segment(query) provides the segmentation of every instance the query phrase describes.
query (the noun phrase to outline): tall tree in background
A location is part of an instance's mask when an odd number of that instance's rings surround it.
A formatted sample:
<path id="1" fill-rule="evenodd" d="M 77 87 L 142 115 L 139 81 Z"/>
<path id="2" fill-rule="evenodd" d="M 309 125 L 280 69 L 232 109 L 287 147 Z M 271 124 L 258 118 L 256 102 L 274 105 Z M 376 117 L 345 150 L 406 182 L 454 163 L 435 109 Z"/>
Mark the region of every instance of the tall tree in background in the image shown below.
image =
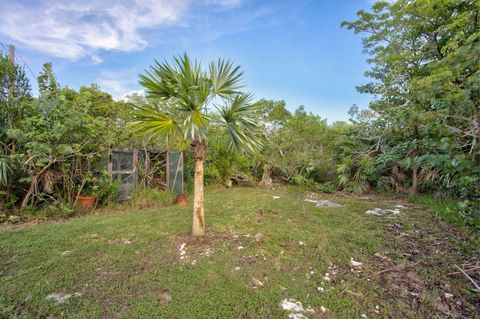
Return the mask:
<path id="1" fill-rule="evenodd" d="M 16 140 L 7 136 L 8 129 L 11 129 L 14 123 L 22 118 L 23 114 L 23 102 L 31 98 L 31 89 L 29 81 L 22 67 L 11 62 L 7 55 L 0 51 L 0 188 L 6 189 L 6 196 L 8 201 L 10 194 L 11 183 L 10 178 L 12 173 L 17 170 L 14 161 L 11 161 L 10 154 L 16 151 L 17 145 Z"/>
<path id="2" fill-rule="evenodd" d="M 11 127 L 11 123 L 21 115 L 21 103 L 23 100 L 31 98 L 31 89 L 29 81 L 24 70 L 20 65 L 14 64 L 11 62 L 7 55 L 0 52 L 0 134 L 5 134 L 7 129 Z"/>
<path id="3" fill-rule="evenodd" d="M 372 140 L 375 150 L 385 162 L 379 164 L 392 174 L 409 174 L 410 193 L 416 193 L 420 185 L 435 187 L 443 192 L 468 197 L 480 196 L 480 191 L 478 187 L 480 158 L 480 84 L 480 50 L 479 5 L 475 0 L 400 0 L 393 2 L 377 2 L 370 11 L 358 11 L 358 21 L 342 23 L 349 28 L 366 35 L 363 39 L 364 50 L 370 57 L 371 69 L 365 74 L 374 81 L 357 88 L 360 92 L 372 94 L 378 97 L 369 105 L 379 118 L 371 124 L 378 129 Z"/>
<path id="4" fill-rule="evenodd" d="M 167 110 L 157 106 L 139 106 L 135 114 L 135 123 L 139 132 L 156 137 L 163 136 L 170 140 L 179 138 L 190 142 L 194 158 L 194 205 L 192 231 L 192 236 L 203 236 L 205 232 L 204 205 L 204 162 L 207 145 L 207 134 L 212 124 L 212 119 L 208 113 L 213 111 L 212 107 L 217 110 L 229 134 L 231 146 L 239 150 L 254 151 L 260 147 L 260 143 L 257 138 L 257 121 L 254 108 L 250 105 L 250 95 L 240 92 L 242 72 L 229 61 L 220 59 L 216 62 L 211 62 L 207 71 L 202 69 L 200 63 L 191 60 L 185 53 L 183 56 L 175 57 L 172 63 L 160 63 L 156 61 L 154 65 L 140 77 L 140 84 L 146 88 L 146 92 L 149 97 L 172 101 L 173 108 Z"/>
<path id="5" fill-rule="evenodd" d="M 51 63 L 44 63 L 42 67 L 42 70 L 40 74 L 37 78 L 39 89 L 40 94 L 43 95 L 47 94 L 50 95 L 54 95 L 57 91 L 59 88 L 57 81 L 53 72 Z"/>

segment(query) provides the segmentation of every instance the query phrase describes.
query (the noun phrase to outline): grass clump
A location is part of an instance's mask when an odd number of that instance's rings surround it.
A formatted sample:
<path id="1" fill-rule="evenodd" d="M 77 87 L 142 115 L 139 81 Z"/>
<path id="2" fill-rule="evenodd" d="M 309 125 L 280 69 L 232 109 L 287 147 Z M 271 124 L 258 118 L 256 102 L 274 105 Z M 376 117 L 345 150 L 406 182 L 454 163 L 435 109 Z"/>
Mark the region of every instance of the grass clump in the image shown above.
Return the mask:
<path id="1" fill-rule="evenodd" d="M 414 203 L 421 205 L 427 208 L 437 217 L 445 221 L 458 225 L 465 226 L 466 224 L 465 218 L 461 215 L 459 205 L 460 201 L 451 198 L 443 197 L 436 197 L 431 195 L 421 194 L 417 194 L 409 197 L 409 200 Z"/>
<path id="2" fill-rule="evenodd" d="M 169 190 L 162 190 L 147 188 L 138 188 L 133 190 L 130 201 L 130 206 L 135 209 L 139 209 L 139 210 L 148 208 L 166 206 L 171 204 L 174 199 L 174 194 Z"/>

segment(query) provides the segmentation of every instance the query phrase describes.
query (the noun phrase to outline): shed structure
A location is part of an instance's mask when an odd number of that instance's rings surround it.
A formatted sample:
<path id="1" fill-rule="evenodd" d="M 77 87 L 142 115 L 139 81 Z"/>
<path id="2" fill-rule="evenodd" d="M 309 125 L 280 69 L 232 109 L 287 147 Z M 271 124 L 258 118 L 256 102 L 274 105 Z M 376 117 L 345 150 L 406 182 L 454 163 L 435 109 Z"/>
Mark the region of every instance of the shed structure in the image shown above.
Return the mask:
<path id="1" fill-rule="evenodd" d="M 139 187 L 143 187 L 163 189 L 167 188 L 176 194 L 180 194 L 184 193 L 184 154 L 180 151 L 150 150 L 140 150 L 136 149 L 120 150 L 114 150 L 108 151 L 107 162 L 107 170 L 111 181 L 119 181 L 120 197 L 124 199 L 129 198 L 134 188 Z"/>

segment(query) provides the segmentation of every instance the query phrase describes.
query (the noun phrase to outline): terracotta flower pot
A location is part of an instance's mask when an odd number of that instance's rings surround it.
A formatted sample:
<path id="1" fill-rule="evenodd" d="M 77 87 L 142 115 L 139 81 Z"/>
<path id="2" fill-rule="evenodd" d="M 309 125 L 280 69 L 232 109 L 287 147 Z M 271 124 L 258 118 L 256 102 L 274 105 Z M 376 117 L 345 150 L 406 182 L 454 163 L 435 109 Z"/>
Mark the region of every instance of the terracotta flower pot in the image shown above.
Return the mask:
<path id="1" fill-rule="evenodd" d="M 181 206 L 186 206 L 188 204 L 187 199 L 185 194 L 179 194 L 176 196 L 175 203 L 176 205 Z"/>
<path id="2" fill-rule="evenodd" d="M 97 197 L 95 196 L 78 196 L 77 199 L 77 205 L 78 205 L 83 208 L 88 208 L 86 209 L 94 208 L 96 203 Z"/>

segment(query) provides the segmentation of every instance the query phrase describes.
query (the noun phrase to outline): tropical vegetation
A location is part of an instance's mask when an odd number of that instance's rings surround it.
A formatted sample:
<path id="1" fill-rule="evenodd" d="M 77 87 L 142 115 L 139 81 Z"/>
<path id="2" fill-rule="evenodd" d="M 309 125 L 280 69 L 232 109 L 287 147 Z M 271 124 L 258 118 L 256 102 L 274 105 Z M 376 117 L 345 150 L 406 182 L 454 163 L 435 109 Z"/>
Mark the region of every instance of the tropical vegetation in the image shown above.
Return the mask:
<path id="1" fill-rule="evenodd" d="M 0 55 L 0 143 L 0 202 L 4 218 L 50 207 L 67 214 L 74 214 L 77 195 L 94 187 L 105 190 L 105 204 L 114 198 L 115 187 L 103 172 L 93 172 L 108 149 L 154 146 L 158 148 L 184 150 L 186 157 L 186 181 L 194 191 L 194 234 L 204 234 L 203 184 L 275 186 L 279 184 L 289 184 L 325 192 L 343 191 L 357 193 L 373 192 L 406 196 L 426 196 L 456 203 L 449 206 L 449 213 L 462 223 L 476 227 L 480 222 L 480 75 L 478 50 L 480 43 L 478 4 L 468 0 L 417 1 L 401 0 L 393 2 L 378 2 L 369 10 L 358 11 L 358 20 L 343 22 L 343 26 L 363 36 L 364 49 L 371 67 L 366 74 L 372 81 L 358 87 L 358 91 L 375 96 L 368 108 L 351 107 L 349 121 L 331 123 L 301 106 L 294 109 L 281 100 L 256 100 L 244 90 L 241 70 L 230 61 L 221 59 L 205 67 L 185 54 L 174 57 L 172 62 L 155 62 L 138 79 L 146 92 L 145 96 L 134 95 L 123 101 L 117 101 L 94 85 L 74 90 L 58 83 L 50 63 L 46 63 L 38 79 L 39 97 L 32 96 L 30 83 L 21 66 L 12 64 L 4 54 Z"/>

